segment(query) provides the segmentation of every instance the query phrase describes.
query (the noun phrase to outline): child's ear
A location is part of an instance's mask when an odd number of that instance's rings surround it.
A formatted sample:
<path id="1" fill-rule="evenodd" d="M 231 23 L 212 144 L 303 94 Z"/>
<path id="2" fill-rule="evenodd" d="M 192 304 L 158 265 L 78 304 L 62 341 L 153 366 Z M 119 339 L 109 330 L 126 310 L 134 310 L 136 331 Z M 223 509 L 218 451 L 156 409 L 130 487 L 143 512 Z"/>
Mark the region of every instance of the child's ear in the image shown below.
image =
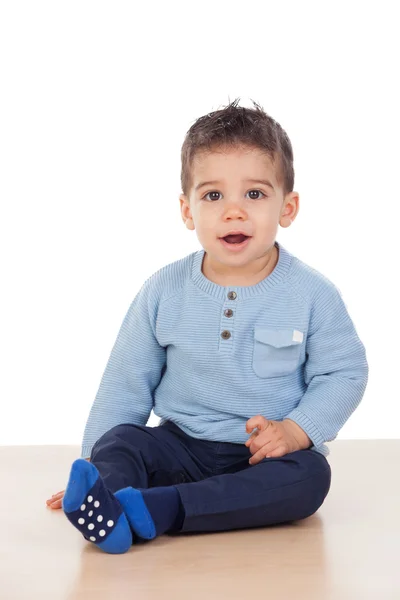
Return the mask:
<path id="1" fill-rule="evenodd" d="M 299 194 L 296 192 L 292 192 L 286 196 L 283 205 L 279 222 L 280 226 L 285 228 L 289 227 L 295 219 L 299 211 Z"/>
<path id="2" fill-rule="evenodd" d="M 184 223 L 188 229 L 193 230 L 195 229 L 189 201 L 187 197 L 183 194 L 181 194 L 180 197 L 181 213 L 182 219 Z"/>

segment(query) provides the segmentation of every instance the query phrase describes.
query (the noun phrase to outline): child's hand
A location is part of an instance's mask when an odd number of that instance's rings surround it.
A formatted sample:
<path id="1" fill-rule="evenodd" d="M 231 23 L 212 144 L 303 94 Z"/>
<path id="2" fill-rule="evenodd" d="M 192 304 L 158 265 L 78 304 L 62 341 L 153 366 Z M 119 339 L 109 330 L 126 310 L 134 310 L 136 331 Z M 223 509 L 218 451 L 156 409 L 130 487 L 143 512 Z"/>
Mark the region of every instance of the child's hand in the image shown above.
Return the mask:
<path id="1" fill-rule="evenodd" d="M 62 500 L 64 496 L 65 492 L 65 490 L 59 492 L 46 501 L 47 506 L 48 506 L 53 509 L 58 509 L 62 508 Z M 89 462 L 90 462 L 90 458 L 85 459 Z"/>
<path id="2" fill-rule="evenodd" d="M 62 508 L 62 500 L 64 496 L 65 492 L 65 490 L 61 491 L 56 494 L 52 496 L 52 498 L 47 500 L 46 503 L 50 508 L 54 509 L 58 509 Z"/>
<path id="3" fill-rule="evenodd" d="M 280 457 L 284 455 L 301 449 L 300 445 L 294 436 L 290 427 L 284 422 L 269 420 L 259 414 L 249 419 L 246 424 L 246 429 L 247 433 L 251 433 L 254 428 L 258 428 L 245 443 L 253 455 L 248 462 L 253 465 L 268 457 Z"/>

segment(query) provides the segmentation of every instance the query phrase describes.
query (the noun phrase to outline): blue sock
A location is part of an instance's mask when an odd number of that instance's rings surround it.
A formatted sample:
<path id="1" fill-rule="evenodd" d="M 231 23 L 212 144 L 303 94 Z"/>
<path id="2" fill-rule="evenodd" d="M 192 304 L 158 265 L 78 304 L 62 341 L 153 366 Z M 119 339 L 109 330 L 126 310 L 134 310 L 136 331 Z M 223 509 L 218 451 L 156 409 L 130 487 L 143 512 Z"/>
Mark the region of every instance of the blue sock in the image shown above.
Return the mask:
<path id="1" fill-rule="evenodd" d="M 140 537 L 146 539 L 152 539 L 169 531 L 178 531 L 182 526 L 185 514 L 183 506 L 181 502 L 179 493 L 173 485 L 139 490 L 131 487 L 123 488 L 115 493 L 122 506 L 133 531 Z"/>
<path id="2" fill-rule="evenodd" d="M 77 459 L 72 463 L 68 484 L 62 502 L 63 509 L 68 519 L 83 535 L 85 539 L 93 543 L 105 552 L 117 554 L 126 552 L 131 546 L 135 537 L 131 530 L 128 520 L 119 501 L 106 487 L 96 467 L 91 463 L 83 459 Z"/>

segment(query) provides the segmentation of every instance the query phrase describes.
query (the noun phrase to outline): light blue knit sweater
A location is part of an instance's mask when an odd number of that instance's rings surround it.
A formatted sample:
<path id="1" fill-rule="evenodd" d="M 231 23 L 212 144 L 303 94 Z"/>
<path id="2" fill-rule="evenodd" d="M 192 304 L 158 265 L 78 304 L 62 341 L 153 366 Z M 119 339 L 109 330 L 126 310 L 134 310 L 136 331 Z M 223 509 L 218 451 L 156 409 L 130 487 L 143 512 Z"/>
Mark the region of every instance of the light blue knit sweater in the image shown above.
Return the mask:
<path id="1" fill-rule="evenodd" d="M 206 278 L 201 270 L 205 249 L 197 251 L 160 269 L 147 279 L 132 302 L 124 319 L 109 358 L 85 428 L 81 452 L 81 457 L 89 457 L 93 444 L 110 428 L 123 423 L 146 425 L 152 409 L 162 422 L 170 419 L 189 435 L 200 439 L 244 444 L 249 436 L 244 428 L 249 418 L 260 414 L 271 420 L 292 419 L 306 432 L 313 444 L 311 448 L 327 457 L 329 449 L 324 442 L 333 440 L 359 404 L 363 396 L 368 380 L 368 366 L 365 349 L 358 336 L 340 292 L 331 281 L 286 250 L 279 242 L 275 242 L 279 252 L 279 260 L 273 272 L 262 281 L 252 286 L 220 286 Z"/>

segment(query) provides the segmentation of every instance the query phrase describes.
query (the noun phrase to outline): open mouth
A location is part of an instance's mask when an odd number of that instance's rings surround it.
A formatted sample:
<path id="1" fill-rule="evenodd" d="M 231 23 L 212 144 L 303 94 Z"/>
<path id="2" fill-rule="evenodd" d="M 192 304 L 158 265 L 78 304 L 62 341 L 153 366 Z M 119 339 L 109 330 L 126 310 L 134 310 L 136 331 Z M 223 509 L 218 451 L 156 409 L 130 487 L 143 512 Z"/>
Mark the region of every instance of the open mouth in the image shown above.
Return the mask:
<path id="1" fill-rule="evenodd" d="M 220 238 L 222 239 L 226 242 L 230 244 L 240 244 L 244 242 L 246 240 L 250 237 L 243 234 L 232 234 L 227 236 L 223 237 L 225 238 Z"/>
<path id="2" fill-rule="evenodd" d="M 236 253 L 241 251 L 247 247 L 251 240 L 251 236 L 247 236 L 243 234 L 231 234 L 221 238 L 220 239 L 221 244 L 230 252 Z"/>

